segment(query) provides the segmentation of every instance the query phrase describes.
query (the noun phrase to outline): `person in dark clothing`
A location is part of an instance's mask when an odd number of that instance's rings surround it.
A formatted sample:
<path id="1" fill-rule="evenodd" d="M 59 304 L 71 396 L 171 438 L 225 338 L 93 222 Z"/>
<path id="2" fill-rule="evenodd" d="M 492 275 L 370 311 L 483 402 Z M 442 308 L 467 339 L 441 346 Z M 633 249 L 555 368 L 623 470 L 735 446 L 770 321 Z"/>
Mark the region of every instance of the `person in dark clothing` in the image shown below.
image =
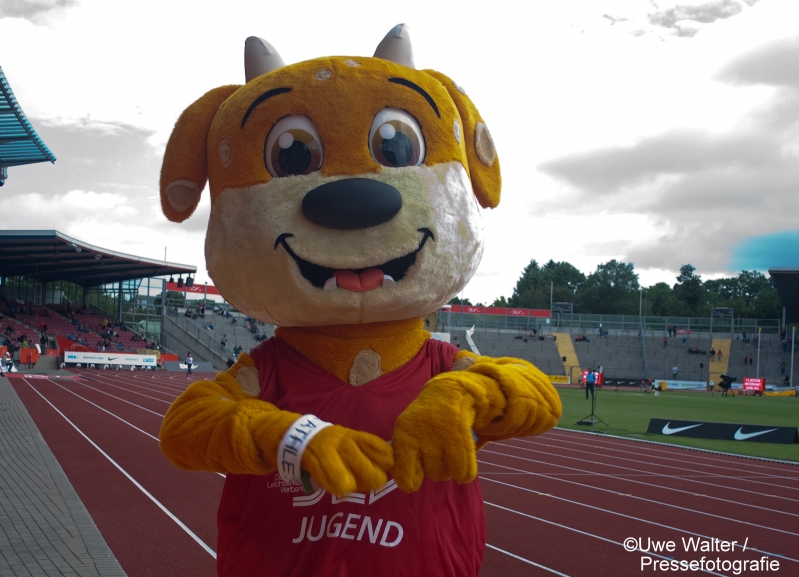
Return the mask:
<path id="1" fill-rule="evenodd" d="M 589 397 L 589 390 L 592 398 L 593 398 L 595 393 L 595 387 L 596 377 L 593 371 L 590 367 L 585 377 L 586 395 L 586 399 L 590 398 Z"/>

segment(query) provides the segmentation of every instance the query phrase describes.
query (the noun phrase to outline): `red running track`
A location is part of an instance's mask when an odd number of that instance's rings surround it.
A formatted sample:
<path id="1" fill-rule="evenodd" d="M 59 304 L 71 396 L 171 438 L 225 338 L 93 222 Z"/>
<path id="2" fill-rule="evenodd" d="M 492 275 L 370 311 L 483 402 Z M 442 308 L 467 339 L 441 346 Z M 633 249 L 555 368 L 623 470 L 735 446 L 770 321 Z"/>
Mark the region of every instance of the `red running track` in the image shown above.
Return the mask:
<path id="1" fill-rule="evenodd" d="M 642 571 L 641 562 L 660 560 L 699 560 L 703 557 L 728 563 L 779 562 L 779 575 L 799 575 L 799 467 L 556 429 L 542 437 L 489 444 L 478 456 L 488 524 L 488 540 L 482 577 L 544 575 L 636 575 L 655 572 L 650 564 Z M 179 373 L 83 371 L 76 380 L 15 377 L 11 382 L 126 572 L 132 577 L 174 575 L 215 576 L 216 510 L 224 479 L 221 475 L 183 472 L 171 466 L 158 450 L 157 434 L 167 406 L 192 381 Z M 698 543 L 714 538 L 738 542 L 733 551 L 685 551 L 683 539 Z M 675 542 L 675 551 L 625 551 L 624 542 L 632 537 L 645 549 L 652 542 Z M 709 568 L 704 574 L 734 575 L 734 565 Z"/>

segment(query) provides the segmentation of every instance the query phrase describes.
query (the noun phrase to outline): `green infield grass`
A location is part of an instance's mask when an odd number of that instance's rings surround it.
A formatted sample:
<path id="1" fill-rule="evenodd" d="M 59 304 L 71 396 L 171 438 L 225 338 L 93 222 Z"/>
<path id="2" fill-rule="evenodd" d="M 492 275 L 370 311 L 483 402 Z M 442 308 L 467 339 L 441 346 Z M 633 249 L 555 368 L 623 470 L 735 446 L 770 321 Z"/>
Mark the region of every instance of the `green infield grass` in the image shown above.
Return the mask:
<path id="1" fill-rule="evenodd" d="M 562 428 L 602 433 L 617 436 L 713 450 L 724 452 L 799 462 L 799 444 L 779 444 L 750 441 L 725 441 L 650 434 L 646 432 L 650 418 L 719 422 L 739 424 L 799 427 L 799 397 L 714 396 L 703 393 L 665 391 L 656 396 L 652 392 L 601 390 L 598 395 L 595 414 L 608 425 L 599 423 L 592 427 L 575 424 L 591 413 L 591 401 L 585 399 L 585 391 L 576 389 L 559 389 L 563 405 L 563 415 L 558 426 Z"/>

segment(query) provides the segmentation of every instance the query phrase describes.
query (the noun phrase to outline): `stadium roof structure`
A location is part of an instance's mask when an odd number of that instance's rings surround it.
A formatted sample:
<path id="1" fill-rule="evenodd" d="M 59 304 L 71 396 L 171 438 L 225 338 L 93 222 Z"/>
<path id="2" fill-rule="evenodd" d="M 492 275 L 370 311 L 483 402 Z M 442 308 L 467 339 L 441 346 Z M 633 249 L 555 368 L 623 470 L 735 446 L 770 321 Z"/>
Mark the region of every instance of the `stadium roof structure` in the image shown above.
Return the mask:
<path id="1" fill-rule="evenodd" d="M 0 232 L 0 277 L 21 276 L 32 278 L 44 283 L 60 280 L 72 282 L 85 287 L 104 285 L 133 279 L 180 274 L 194 274 L 197 270 L 195 266 L 174 263 L 135 256 L 98 247 L 73 238 L 54 230 L 11 230 Z"/>
<path id="2" fill-rule="evenodd" d="M 785 308 L 786 320 L 786 324 L 799 323 L 799 268 L 770 268 L 768 271 L 772 281 L 772 286 L 776 289 Z"/>
<path id="3" fill-rule="evenodd" d="M 54 163 L 56 158 L 37 134 L 20 107 L 0 66 L 0 187 L 8 176 L 8 167 L 48 161 Z"/>

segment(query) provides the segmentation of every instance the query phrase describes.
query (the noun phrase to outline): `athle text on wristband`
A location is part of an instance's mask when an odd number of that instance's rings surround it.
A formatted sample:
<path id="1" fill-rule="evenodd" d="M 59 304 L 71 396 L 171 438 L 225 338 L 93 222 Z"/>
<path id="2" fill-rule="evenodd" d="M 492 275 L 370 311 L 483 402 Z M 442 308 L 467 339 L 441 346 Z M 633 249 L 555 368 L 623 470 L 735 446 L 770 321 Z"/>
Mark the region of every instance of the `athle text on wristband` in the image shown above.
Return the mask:
<path id="1" fill-rule="evenodd" d="M 324 421 L 311 414 L 306 414 L 295 421 L 285 433 L 278 448 L 277 461 L 279 475 L 284 482 L 290 484 L 301 484 L 301 464 L 303 453 L 314 436 L 324 429 L 332 424 Z"/>

